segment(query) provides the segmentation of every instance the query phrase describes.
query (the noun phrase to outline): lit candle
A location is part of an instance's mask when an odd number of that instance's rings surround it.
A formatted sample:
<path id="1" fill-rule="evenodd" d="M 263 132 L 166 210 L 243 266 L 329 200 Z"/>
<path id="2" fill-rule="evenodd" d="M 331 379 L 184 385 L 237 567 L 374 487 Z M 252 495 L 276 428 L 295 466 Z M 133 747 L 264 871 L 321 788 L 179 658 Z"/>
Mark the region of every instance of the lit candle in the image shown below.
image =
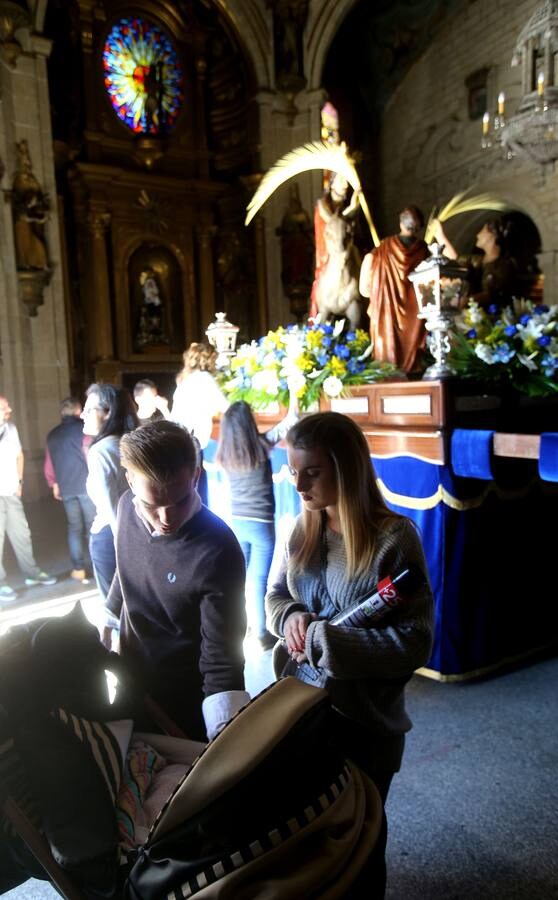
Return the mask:
<path id="1" fill-rule="evenodd" d="M 490 120 L 490 116 L 489 112 L 485 112 L 482 119 L 482 131 L 483 135 L 487 135 L 489 132 Z"/>
<path id="2" fill-rule="evenodd" d="M 540 72 L 537 79 L 537 91 L 539 96 L 542 96 L 544 92 L 545 77 L 543 72 Z"/>
<path id="3" fill-rule="evenodd" d="M 500 92 L 498 96 L 498 112 L 499 116 L 503 116 L 504 114 L 505 102 L 505 96 L 504 92 Z"/>

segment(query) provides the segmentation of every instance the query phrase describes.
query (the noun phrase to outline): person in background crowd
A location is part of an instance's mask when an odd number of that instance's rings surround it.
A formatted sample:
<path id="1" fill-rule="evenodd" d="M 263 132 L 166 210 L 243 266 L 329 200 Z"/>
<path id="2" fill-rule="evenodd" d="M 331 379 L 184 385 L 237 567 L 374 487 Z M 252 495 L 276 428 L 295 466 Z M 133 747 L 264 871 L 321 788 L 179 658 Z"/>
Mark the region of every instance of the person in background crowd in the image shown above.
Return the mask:
<path id="1" fill-rule="evenodd" d="M 25 577 L 25 586 L 56 584 L 57 578 L 40 570 L 35 561 L 30 530 L 21 499 L 23 486 L 24 456 L 16 426 L 9 421 L 12 411 L 8 399 L 0 394 L 0 603 L 12 602 L 17 599 L 16 591 L 6 582 L 6 572 L 2 562 L 5 536 L 7 535 L 12 546 L 19 566 Z"/>
<path id="2" fill-rule="evenodd" d="M 207 478 L 203 465 L 203 452 L 210 440 L 213 426 L 213 417 L 225 411 L 229 404 L 214 378 L 216 369 L 217 351 L 206 343 L 192 343 L 183 354 L 183 368 L 177 376 L 177 384 L 172 403 L 171 419 L 189 430 L 198 441 L 201 452 L 201 472 L 198 490 L 203 501 L 207 506 Z"/>
<path id="3" fill-rule="evenodd" d="M 86 449 L 90 443 L 90 438 L 84 437 L 81 417 L 82 405 L 76 397 L 66 397 L 60 405 L 61 423 L 53 428 L 47 435 L 44 468 L 45 477 L 55 500 L 62 501 L 67 521 L 67 541 L 72 565 L 71 578 L 84 584 L 88 584 L 85 551 L 88 545 L 90 531 L 95 515 L 95 508 L 86 491 L 86 482 L 88 471 L 86 457 Z"/>
<path id="4" fill-rule="evenodd" d="M 229 527 L 202 504 L 196 488 L 200 466 L 193 438 L 184 428 L 173 422 L 159 421 L 138 428 L 121 439 L 121 457 L 131 491 L 126 492 L 119 503 L 116 536 L 117 571 L 106 604 L 108 622 L 101 635 L 107 647 L 112 645 L 112 627 L 120 625 L 120 652 L 138 681 L 183 730 L 189 739 L 210 740 L 250 698 L 244 688 L 244 662 L 242 646 L 246 625 L 244 605 L 244 560 L 238 542 Z"/>
<path id="5" fill-rule="evenodd" d="M 332 702 L 332 741 L 373 779 L 385 804 L 393 774 L 400 768 L 406 732 L 412 727 L 404 705 L 404 688 L 415 670 L 426 663 L 431 649 L 433 624 L 433 599 L 420 539 L 412 522 L 387 507 L 378 488 L 365 436 L 352 419 L 338 413 L 328 412 L 303 417 L 286 435 L 289 467 L 304 507 L 288 540 L 283 564 L 266 597 L 269 630 L 286 641 L 286 651 L 274 661 L 284 674 L 303 676 L 305 663 L 329 690 Z M 420 585 L 373 628 L 329 625 L 329 619 L 373 593 L 379 581 L 389 576 L 394 577 L 409 566 L 416 566 L 424 578 Z"/>
<path id="6" fill-rule="evenodd" d="M 265 609 L 265 593 L 275 545 L 274 513 L 275 509 L 272 475 L 269 453 L 272 445 L 264 436 L 259 434 L 251 409 L 245 402 L 240 401 L 232 404 L 223 414 L 220 425 L 220 434 L 216 458 L 229 477 L 232 518 L 232 528 L 238 539 L 245 557 L 249 590 L 248 622 L 252 632 L 259 641 L 265 651 L 275 644 L 275 638 L 266 630 Z"/>
<path id="7" fill-rule="evenodd" d="M 159 395 L 155 383 L 149 379 L 143 379 L 136 382 L 133 391 L 134 400 L 137 406 L 137 410 L 138 420 L 140 425 L 147 424 L 150 422 L 169 418 L 169 411 L 168 402 L 164 396 Z"/>
<path id="8" fill-rule="evenodd" d="M 81 417 L 84 423 L 84 433 L 93 438 L 88 454 L 88 475 L 86 483 L 87 492 L 95 507 L 96 511 L 90 534 L 90 554 L 99 591 L 103 599 L 107 596 L 116 566 L 114 538 L 118 500 L 127 488 L 126 476 L 120 464 L 119 440 L 124 434 L 137 426 L 137 418 L 132 398 L 126 389 L 110 384 L 91 384 L 86 393 L 86 401 Z"/>

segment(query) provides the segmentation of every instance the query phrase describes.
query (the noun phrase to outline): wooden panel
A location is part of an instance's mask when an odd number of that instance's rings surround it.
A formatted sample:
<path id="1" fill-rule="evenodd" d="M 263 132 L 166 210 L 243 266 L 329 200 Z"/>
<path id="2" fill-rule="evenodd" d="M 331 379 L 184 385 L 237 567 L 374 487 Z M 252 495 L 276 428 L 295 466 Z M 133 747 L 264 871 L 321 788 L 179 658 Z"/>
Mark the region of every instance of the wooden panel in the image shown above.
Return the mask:
<path id="1" fill-rule="evenodd" d="M 446 458 L 444 437 L 441 431 L 429 432 L 386 430 L 370 430 L 363 426 L 363 432 L 366 438 L 372 455 L 380 457 L 411 456 L 433 464 L 444 465 Z"/>
<path id="2" fill-rule="evenodd" d="M 541 435 L 523 434 L 495 433 L 493 439 L 493 452 L 495 456 L 529 459 L 539 459 Z"/>

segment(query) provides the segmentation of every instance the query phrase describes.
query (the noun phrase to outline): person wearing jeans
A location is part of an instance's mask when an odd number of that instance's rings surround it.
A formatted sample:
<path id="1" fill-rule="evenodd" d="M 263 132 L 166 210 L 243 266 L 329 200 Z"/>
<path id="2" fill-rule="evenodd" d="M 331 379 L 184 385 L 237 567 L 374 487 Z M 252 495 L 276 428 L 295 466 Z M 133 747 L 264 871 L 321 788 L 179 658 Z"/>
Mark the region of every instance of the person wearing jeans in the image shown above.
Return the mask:
<path id="1" fill-rule="evenodd" d="M 137 417 L 131 396 L 127 390 L 111 384 L 92 384 L 87 391 L 87 397 L 81 416 L 84 423 L 84 434 L 94 437 L 88 452 L 88 476 L 86 484 L 87 492 L 96 507 L 96 514 L 91 528 L 89 549 L 97 585 L 103 601 L 105 600 L 116 569 L 114 542 L 118 501 L 128 486 L 124 471 L 120 464 L 120 453 L 119 446 L 121 435 L 137 427 Z"/>
<path id="2" fill-rule="evenodd" d="M 86 482 L 88 471 L 85 450 L 92 440 L 83 434 L 83 423 L 80 417 L 82 406 L 78 398 L 68 397 L 62 401 L 60 411 L 62 421 L 47 434 L 44 468 L 44 474 L 55 500 L 63 502 L 67 523 L 67 535 L 68 547 L 72 565 L 71 578 L 84 584 L 88 584 L 85 553 L 92 524 L 95 517 L 95 508 L 86 491 Z"/>
<path id="3" fill-rule="evenodd" d="M 268 650 L 275 644 L 275 640 L 266 629 L 264 604 L 268 578 L 273 556 L 275 540 L 274 514 L 275 508 L 272 475 L 269 453 L 272 445 L 266 437 L 259 434 L 251 409 L 245 402 L 239 401 L 232 404 L 224 413 L 221 420 L 219 441 L 216 458 L 228 475 L 231 497 L 232 527 L 244 553 L 247 571 L 247 584 L 249 588 L 248 620 L 251 631 L 258 640 L 263 650 Z"/>
<path id="4" fill-rule="evenodd" d="M 56 584 L 57 578 L 40 570 L 35 561 L 30 530 L 21 499 L 23 482 L 24 457 L 17 429 L 15 425 L 9 421 L 12 411 L 7 397 L 0 395 L 0 602 L 13 602 L 17 597 L 16 592 L 6 581 L 6 572 L 2 562 L 5 535 L 9 538 L 19 566 L 25 577 L 26 586 Z"/>

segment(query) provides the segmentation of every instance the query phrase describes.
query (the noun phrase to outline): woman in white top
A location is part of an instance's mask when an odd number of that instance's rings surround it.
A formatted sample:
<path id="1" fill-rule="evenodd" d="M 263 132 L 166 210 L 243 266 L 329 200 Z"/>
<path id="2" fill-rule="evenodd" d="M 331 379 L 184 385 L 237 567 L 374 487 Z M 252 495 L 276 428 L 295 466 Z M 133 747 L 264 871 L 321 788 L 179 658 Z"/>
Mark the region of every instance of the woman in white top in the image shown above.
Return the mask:
<path id="1" fill-rule="evenodd" d="M 84 422 L 84 434 L 92 436 L 93 440 L 88 452 L 88 476 L 85 489 L 96 507 L 96 514 L 91 529 L 89 547 L 98 589 L 103 599 L 107 596 L 116 567 L 114 537 L 118 501 L 128 487 L 124 471 L 120 464 L 119 442 L 122 435 L 136 427 L 138 422 L 131 396 L 127 390 L 111 384 L 91 384 L 86 393 L 86 400 L 81 416 Z"/>
<path id="2" fill-rule="evenodd" d="M 216 369 L 217 351 L 206 343 L 192 343 L 183 354 L 183 368 L 177 375 L 177 387 L 174 394 L 171 413 L 171 419 L 189 430 L 198 441 L 201 452 L 201 473 L 198 489 L 203 501 L 207 506 L 207 480 L 203 466 L 203 450 L 210 441 L 213 424 L 213 417 L 222 413 L 228 408 L 229 403 L 219 387 L 213 375 Z"/>

